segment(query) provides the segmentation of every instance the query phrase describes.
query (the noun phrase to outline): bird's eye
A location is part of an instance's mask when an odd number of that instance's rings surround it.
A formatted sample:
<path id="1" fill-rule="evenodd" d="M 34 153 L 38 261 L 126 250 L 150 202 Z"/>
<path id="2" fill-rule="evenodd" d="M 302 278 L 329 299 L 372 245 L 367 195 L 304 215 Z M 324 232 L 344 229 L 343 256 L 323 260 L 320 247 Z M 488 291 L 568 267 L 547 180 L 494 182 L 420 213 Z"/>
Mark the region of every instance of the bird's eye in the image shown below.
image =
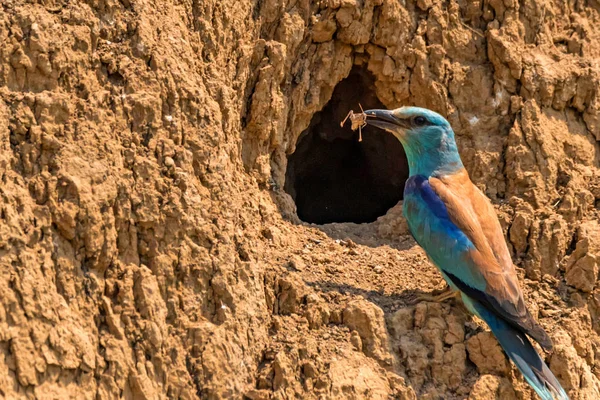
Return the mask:
<path id="1" fill-rule="evenodd" d="M 426 124 L 427 122 L 426 118 L 422 116 L 416 116 L 413 121 L 415 126 L 422 126 Z"/>

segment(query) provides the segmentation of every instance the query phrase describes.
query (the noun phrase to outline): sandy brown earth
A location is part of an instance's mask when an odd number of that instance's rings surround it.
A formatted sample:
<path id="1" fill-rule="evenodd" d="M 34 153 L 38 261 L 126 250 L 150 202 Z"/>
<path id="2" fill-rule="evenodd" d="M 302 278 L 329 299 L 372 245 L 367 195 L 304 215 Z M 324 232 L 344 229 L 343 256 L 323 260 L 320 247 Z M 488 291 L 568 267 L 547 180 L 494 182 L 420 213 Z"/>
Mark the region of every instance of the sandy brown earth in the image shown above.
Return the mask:
<path id="1" fill-rule="evenodd" d="M 484 326 L 472 318 L 456 300 L 440 303 L 420 301 L 418 296 L 444 289 L 444 282 L 409 235 L 399 205 L 373 223 L 312 225 L 299 221 L 292 197 L 284 191 L 288 155 L 293 153 L 301 135 L 353 68 L 373 75 L 374 85 L 368 88 L 386 108 L 412 104 L 431 108 L 445 115 L 455 128 L 463 160 L 475 183 L 492 199 L 498 210 L 530 308 L 556 343 L 553 352 L 543 356 L 573 399 L 600 399 L 600 29 L 600 3 L 594 0 L 193 0 L 171 1 L 136 0 L 40 1 L 2 0 L 0 14 L 0 397 L 48 399 L 227 399 L 390 399 L 536 399 Z"/>

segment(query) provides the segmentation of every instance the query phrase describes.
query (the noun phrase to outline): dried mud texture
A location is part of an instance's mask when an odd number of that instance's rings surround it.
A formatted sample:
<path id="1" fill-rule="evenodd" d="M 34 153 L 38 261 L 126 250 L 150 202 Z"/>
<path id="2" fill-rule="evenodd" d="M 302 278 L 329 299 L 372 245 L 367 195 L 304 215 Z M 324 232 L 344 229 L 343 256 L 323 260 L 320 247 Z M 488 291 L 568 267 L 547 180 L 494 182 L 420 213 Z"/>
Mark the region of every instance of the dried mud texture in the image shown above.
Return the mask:
<path id="1" fill-rule="evenodd" d="M 467 0 L 189 1 L 116 0 L 31 2 L 3 0 L 0 10 L 0 396 L 13 399 L 217 398 L 528 399 L 535 397 L 484 327 L 454 301 L 441 304 L 418 302 L 418 295 L 444 288 L 441 277 L 409 236 L 398 205 L 372 224 L 306 225 L 297 220 L 292 199 L 283 190 L 287 158 L 314 115 L 326 105 L 336 85 L 355 68 L 366 68 L 375 76 L 375 93 L 388 108 L 411 104 L 432 108 L 446 116 L 455 128 L 463 160 L 472 177 L 496 205 L 532 311 L 554 340 L 555 349 L 544 357 L 573 399 L 600 399 L 600 223 L 600 8 L 594 0 Z"/>

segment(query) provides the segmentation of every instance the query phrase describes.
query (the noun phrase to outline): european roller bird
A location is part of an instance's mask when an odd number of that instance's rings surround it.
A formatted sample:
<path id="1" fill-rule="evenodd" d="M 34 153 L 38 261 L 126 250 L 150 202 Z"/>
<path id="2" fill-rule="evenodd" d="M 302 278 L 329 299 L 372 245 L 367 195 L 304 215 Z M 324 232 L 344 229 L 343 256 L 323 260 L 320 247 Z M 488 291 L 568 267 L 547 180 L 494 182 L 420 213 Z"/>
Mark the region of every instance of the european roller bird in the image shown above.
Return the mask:
<path id="1" fill-rule="evenodd" d="M 393 134 L 403 145 L 409 165 L 409 177 L 405 185 L 403 209 L 411 234 L 440 271 L 450 288 L 460 294 L 467 309 L 485 321 L 510 359 L 514 362 L 531 386 L 543 400 L 568 399 L 566 392 L 532 345 L 529 338 L 535 340 L 546 350 L 552 350 L 552 340 L 528 311 L 499 221 L 490 200 L 472 183 L 459 155 L 453 130 L 447 120 L 433 111 L 416 107 L 403 107 L 395 110 L 366 110 L 367 123 L 386 130 Z"/>

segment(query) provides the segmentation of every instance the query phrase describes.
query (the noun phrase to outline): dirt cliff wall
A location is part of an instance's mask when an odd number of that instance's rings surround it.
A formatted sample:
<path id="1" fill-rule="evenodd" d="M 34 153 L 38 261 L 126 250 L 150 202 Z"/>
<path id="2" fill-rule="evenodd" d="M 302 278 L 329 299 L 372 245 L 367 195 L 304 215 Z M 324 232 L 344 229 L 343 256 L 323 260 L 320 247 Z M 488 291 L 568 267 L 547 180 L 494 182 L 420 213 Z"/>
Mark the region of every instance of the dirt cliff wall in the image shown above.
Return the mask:
<path id="1" fill-rule="evenodd" d="M 297 218 L 293 198 L 284 191 L 288 158 L 316 114 L 329 102 L 336 86 L 356 68 L 374 76 L 372 91 L 387 108 L 410 104 L 432 108 L 446 116 L 455 129 L 463 160 L 472 177 L 497 206 L 532 311 L 553 338 L 556 349 L 545 358 L 573 399 L 600 399 L 600 288 L 597 282 L 600 257 L 600 7 L 596 1 L 522 0 L 369 0 L 289 1 L 285 0 L 159 1 L 144 0 L 36 1 L 3 0 L 0 15 L 0 392 L 6 398 L 248 398 L 252 399 L 319 398 L 527 399 L 535 396 L 504 357 L 492 336 L 457 303 L 414 302 L 417 295 L 444 287 L 441 278 L 409 236 L 398 205 L 371 224 L 306 225 Z"/>

